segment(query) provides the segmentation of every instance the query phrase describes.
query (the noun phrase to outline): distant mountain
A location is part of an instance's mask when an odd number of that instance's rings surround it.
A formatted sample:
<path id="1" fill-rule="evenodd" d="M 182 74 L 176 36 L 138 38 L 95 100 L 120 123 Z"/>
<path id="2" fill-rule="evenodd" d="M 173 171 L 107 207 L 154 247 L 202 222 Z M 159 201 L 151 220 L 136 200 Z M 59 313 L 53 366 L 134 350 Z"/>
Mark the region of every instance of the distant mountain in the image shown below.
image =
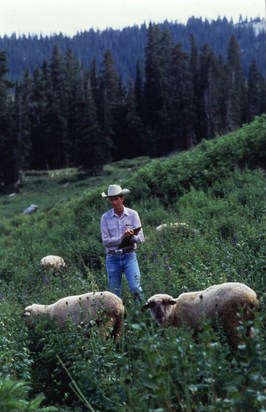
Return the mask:
<path id="1" fill-rule="evenodd" d="M 109 48 L 113 56 L 118 72 L 125 83 L 129 78 L 135 78 L 136 62 L 144 58 L 145 49 L 147 38 L 147 26 L 144 24 L 140 26 L 127 27 L 121 30 L 109 29 L 102 31 L 92 29 L 88 31 L 78 33 L 72 37 L 68 37 L 61 34 L 50 36 L 19 36 L 13 35 L 9 37 L 5 36 L 0 38 L 0 51 L 6 51 L 9 70 L 9 80 L 21 79 L 27 66 L 32 74 L 35 67 L 40 67 L 44 61 L 50 58 L 53 47 L 56 43 L 64 53 L 68 48 L 72 50 L 74 55 L 87 69 L 94 58 L 100 66 L 104 51 Z M 242 63 L 245 77 L 247 76 L 249 65 L 255 60 L 258 68 L 266 78 L 266 60 L 265 45 L 266 39 L 265 20 L 240 21 L 237 25 L 225 18 L 210 21 L 192 17 L 185 24 L 167 21 L 157 25 L 171 33 L 174 41 L 182 43 L 185 50 L 189 48 L 189 38 L 190 34 L 194 35 L 198 48 L 208 43 L 217 54 L 226 58 L 228 42 L 231 35 L 235 34 L 240 46 Z"/>

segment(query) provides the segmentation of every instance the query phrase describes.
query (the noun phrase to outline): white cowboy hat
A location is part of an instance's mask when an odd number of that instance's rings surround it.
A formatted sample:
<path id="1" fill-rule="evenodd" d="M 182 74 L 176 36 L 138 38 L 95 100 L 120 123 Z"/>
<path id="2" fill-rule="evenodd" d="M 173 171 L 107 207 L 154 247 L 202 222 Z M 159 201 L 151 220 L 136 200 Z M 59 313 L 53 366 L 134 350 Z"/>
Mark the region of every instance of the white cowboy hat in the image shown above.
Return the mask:
<path id="1" fill-rule="evenodd" d="M 127 188 L 123 189 L 118 185 L 109 185 L 107 194 L 106 195 L 103 191 L 102 193 L 102 197 L 108 197 L 119 196 L 124 195 L 130 193 L 130 192 Z"/>

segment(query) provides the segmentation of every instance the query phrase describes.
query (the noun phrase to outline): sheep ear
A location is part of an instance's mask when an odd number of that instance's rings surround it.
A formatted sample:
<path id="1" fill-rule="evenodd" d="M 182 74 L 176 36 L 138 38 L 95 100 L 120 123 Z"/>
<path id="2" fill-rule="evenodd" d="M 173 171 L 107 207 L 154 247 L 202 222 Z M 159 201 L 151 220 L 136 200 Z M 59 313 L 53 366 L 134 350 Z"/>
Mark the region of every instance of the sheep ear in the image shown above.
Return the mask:
<path id="1" fill-rule="evenodd" d="M 141 311 L 143 311 L 149 308 L 150 306 L 148 302 L 147 302 L 142 306 Z"/>
<path id="2" fill-rule="evenodd" d="M 27 311 L 23 313 L 23 316 L 26 317 L 30 317 L 31 316 L 30 312 Z"/>
<path id="3" fill-rule="evenodd" d="M 176 304 L 176 300 L 172 299 L 170 299 L 166 302 L 170 305 L 175 305 Z"/>

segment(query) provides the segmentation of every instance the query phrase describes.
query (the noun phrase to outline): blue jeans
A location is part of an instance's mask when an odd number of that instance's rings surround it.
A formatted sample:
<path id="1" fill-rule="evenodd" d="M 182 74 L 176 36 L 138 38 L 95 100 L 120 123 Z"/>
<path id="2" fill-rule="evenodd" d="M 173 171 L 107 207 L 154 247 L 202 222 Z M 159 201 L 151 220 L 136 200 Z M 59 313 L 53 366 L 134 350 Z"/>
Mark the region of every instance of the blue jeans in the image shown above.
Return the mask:
<path id="1" fill-rule="evenodd" d="M 140 271 L 138 262 L 137 257 L 135 252 L 129 252 L 131 253 L 120 254 L 106 254 L 106 267 L 108 278 L 108 290 L 113 293 L 120 297 L 121 295 L 122 277 L 122 273 L 125 273 L 127 281 L 129 285 L 130 291 L 133 294 L 134 298 L 137 302 L 141 302 L 143 300 L 143 296 L 142 289 L 140 285 Z"/>

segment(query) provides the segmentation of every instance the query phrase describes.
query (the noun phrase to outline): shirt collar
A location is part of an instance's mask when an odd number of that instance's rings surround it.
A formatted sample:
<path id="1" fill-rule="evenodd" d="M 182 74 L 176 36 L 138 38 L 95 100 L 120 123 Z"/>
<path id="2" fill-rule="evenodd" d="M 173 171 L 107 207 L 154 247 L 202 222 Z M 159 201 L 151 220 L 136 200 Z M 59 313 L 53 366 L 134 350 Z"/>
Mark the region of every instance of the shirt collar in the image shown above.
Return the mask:
<path id="1" fill-rule="evenodd" d="M 124 206 L 124 209 L 122 215 L 119 217 L 124 217 L 122 216 L 126 215 L 128 216 L 129 214 L 128 209 Z M 113 208 L 112 210 L 112 214 L 111 212 L 112 217 L 117 216 L 117 215 L 114 210 Z"/>

